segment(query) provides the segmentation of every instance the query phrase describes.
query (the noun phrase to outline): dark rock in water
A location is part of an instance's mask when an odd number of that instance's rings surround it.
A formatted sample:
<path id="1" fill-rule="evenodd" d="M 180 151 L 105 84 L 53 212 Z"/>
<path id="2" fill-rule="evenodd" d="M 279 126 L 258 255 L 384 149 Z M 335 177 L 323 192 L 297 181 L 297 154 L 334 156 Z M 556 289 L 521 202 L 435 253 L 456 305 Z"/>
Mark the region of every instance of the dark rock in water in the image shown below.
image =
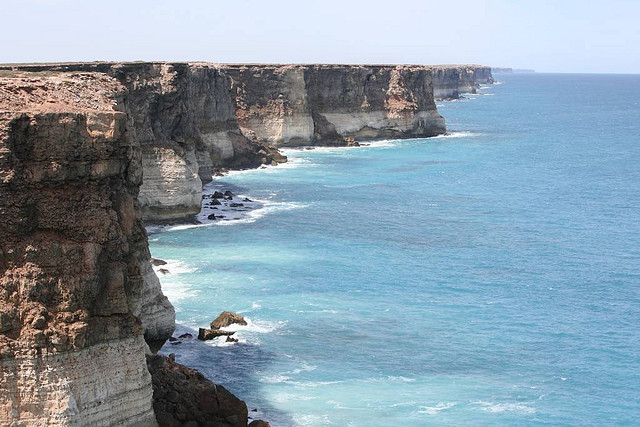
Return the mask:
<path id="1" fill-rule="evenodd" d="M 215 214 L 211 214 L 207 216 L 207 219 L 210 220 L 215 220 L 217 219 Z"/>
<path id="2" fill-rule="evenodd" d="M 175 362 L 174 358 L 160 355 L 147 356 L 147 366 L 152 378 L 153 394 L 153 407 L 159 427 L 176 426 L 215 426 L 246 427 L 248 422 L 248 411 L 245 403 L 221 386 L 210 381 L 197 371 Z"/>
<path id="3" fill-rule="evenodd" d="M 248 198 L 244 198 L 243 201 L 244 202 L 252 202 L 252 200 Z"/>
<path id="4" fill-rule="evenodd" d="M 249 423 L 248 427 L 270 427 L 270 425 L 268 422 L 261 420 L 255 420 L 250 423 Z"/>
<path id="5" fill-rule="evenodd" d="M 199 332 L 198 339 L 204 341 L 213 339 L 220 336 L 229 336 L 235 334 L 235 331 L 224 331 L 217 329 L 211 329 L 199 328 Z"/>
<path id="6" fill-rule="evenodd" d="M 217 199 L 213 199 L 211 203 L 209 204 L 213 206 L 219 205 L 223 204 L 216 198 Z"/>
<path id="7" fill-rule="evenodd" d="M 234 342 L 236 343 L 240 341 L 236 338 L 230 337 L 232 336 L 227 336 L 226 341 L 227 342 Z"/>
<path id="8" fill-rule="evenodd" d="M 232 197 L 235 195 L 230 191 L 228 190 L 224 192 L 224 196 L 227 197 Z"/>
<path id="9" fill-rule="evenodd" d="M 182 341 L 174 341 L 170 342 L 170 345 L 178 345 L 182 343 Z"/>
<path id="10" fill-rule="evenodd" d="M 255 408 L 250 411 L 252 412 L 257 412 L 258 411 L 257 408 Z"/>
<path id="11" fill-rule="evenodd" d="M 152 258 L 151 257 L 151 262 L 153 266 L 158 266 L 165 265 L 168 263 L 165 261 L 160 259 Z"/>
<path id="12" fill-rule="evenodd" d="M 229 195 L 231 196 L 225 196 L 224 199 L 227 200 L 233 200 L 233 196 Z"/>
<path id="13" fill-rule="evenodd" d="M 188 338 L 192 338 L 193 336 L 193 335 L 189 333 L 185 333 L 178 336 L 180 337 L 177 338 L 183 339 Z"/>
<path id="14" fill-rule="evenodd" d="M 232 203 L 228 206 L 231 207 L 242 207 L 245 205 L 242 203 Z"/>
<path id="15" fill-rule="evenodd" d="M 216 218 L 217 219 L 225 218 L 225 216 L 223 215 L 217 215 Z"/>
<path id="16" fill-rule="evenodd" d="M 168 341 L 173 342 L 178 340 L 178 339 L 172 336 L 168 338 Z"/>
<path id="17" fill-rule="evenodd" d="M 164 275 L 169 274 L 170 274 L 170 271 L 168 269 L 160 268 L 158 271 Z"/>
<path id="18" fill-rule="evenodd" d="M 223 193 L 219 192 L 220 191 L 215 191 L 212 196 L 212 198 L 217 199 L 222 198 L 224 197 Z"/>
<path id="19" fill-rule="evenodd" d="M 213 321 L 212 321 L 210 325 L 212 329 L 218 329 L 234 324 L 247 325 L 247 323 L 243 316 L 237 314 L 232 312 L 224 311 Z"/>

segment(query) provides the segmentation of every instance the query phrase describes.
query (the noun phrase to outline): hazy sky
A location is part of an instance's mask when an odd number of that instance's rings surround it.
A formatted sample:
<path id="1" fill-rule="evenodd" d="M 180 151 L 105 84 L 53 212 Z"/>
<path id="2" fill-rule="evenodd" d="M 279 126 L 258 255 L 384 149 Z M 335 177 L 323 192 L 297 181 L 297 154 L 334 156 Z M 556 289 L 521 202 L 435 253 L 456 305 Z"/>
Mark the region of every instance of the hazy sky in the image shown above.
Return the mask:
<path id="1" fill-rule="evenodd" d="M 640 0 L 578 1 L 459 0 L 451 1 L 408 0 L 364 1 L 334 0 L 313 1 L 247 0 L 0 0 L 0 62 L 166 60 L 179 61 L 303 63 L 316 62 L 347 63 L 403 63 L 426 64 L 469 63 L 526 68 L 549 72 L 615 72 L 640 73 Z"/>

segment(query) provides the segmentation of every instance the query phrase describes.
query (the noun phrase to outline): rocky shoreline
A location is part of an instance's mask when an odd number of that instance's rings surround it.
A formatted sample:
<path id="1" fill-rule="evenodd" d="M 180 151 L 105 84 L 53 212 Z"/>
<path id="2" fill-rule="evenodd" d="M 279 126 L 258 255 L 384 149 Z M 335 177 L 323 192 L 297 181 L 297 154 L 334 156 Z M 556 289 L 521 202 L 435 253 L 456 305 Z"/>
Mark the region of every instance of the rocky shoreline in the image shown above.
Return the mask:
<path id="1" fill-rule="evenodd" d="M 378 139 L 426 137 L 445 133 L 444 120 L 438 113 L 434 101 L 436 66 L 246 65 L 143 63 L 0 65 L 0 267 L 0 419 L 14 425 L 51 424 L 138 425 L 247 425 L 246 405 L 225 390 L 169 358 L 153 355 L 173 333 L 175 314 L 154 272 L 143 221 L 190 221 L 201 211 L 203 186 L 221 168 L 243 169 L 287 161 L 276 147 L 304 145 L 349 145 Z M 477 70 L 457 80 L 458 93 L 489 79 L 485 71 Z M 210 197 L 230 209 L 251 209 L 252 200 L 233 200 L 234 194 Z M 195 396 L 206 401 L 192 409 Z"/>

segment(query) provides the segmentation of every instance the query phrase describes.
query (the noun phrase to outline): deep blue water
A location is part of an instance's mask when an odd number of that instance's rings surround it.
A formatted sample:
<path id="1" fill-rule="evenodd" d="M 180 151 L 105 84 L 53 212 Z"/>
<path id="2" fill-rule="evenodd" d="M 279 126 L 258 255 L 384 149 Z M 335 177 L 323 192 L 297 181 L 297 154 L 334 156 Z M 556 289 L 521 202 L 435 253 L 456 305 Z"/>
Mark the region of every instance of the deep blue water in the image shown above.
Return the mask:
<path id="1" fill-rule="evenodd" d="M 502 424 L 602 425 L 640 424 L 640 75 L 498 75 L 500 82 L 462 101 L 438 103 L 453 137 L 389 142 L 369 147 L 288 152 L 293 162 L 286 166 L 235 174 L 219 179 L 214 184 L 269 203 L 246 221 L 158 233 L 150 236 L 152 255 L 169 260 L 172 274 L 161 277 L 165 290 L 176 307 L 180 332 L 205 326 L 223 310 L 239 311 L 253 323 L 237 333 L 241 344 L 201 343 L 191 339 L 163 349 L 231 389 L 273 425 L 403 426 L 449 424 L 483 425 Z"/>

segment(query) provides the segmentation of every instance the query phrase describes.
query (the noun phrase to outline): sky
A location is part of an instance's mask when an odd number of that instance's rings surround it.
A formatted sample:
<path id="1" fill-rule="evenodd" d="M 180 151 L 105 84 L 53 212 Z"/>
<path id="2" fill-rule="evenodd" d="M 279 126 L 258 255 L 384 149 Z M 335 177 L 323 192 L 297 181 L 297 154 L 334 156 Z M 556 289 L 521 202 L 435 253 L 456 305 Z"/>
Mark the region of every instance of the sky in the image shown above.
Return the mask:
<path id="1" fill-rule="evenodd" d="M 297 63 L 480 64 L 500 67 L 531 68 L 541 72 L 640 73 L 640 0 L 581 1 L 573 0 L 537 1 L 501 0 L 403 0 L 370 1 L 325 0 L 321 1 L 241 0 L 0 0 L 0 62 L 120 61 L 149 60 L 242 63 Z"/>

